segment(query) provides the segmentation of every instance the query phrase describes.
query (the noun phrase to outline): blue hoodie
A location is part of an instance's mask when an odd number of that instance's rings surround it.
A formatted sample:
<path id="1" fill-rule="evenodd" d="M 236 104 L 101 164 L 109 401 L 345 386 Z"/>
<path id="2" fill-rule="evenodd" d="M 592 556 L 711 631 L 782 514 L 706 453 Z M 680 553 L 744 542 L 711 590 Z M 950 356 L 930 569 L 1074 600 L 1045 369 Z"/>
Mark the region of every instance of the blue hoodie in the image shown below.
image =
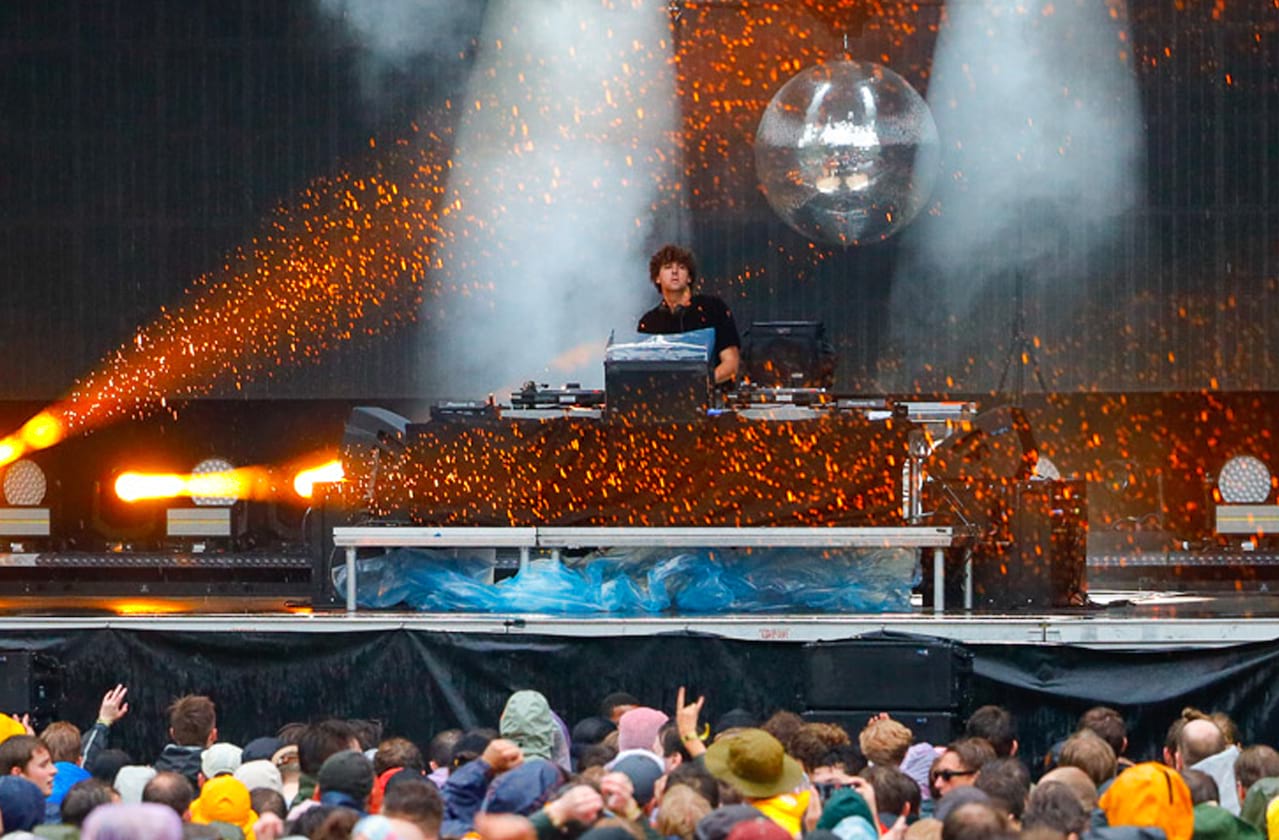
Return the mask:
<path id="1" fill-rule="evenodd" d="M 45 823 L 60 823 L 60 811 L 61 803 L 67 792 L 73 785 L 86 779 L 91 778 L 91 774 L 78 765 L 73 763 L 60 761 L 55 763 L 57 773 L 53 782 L 52 790 L 45 803 Z"/>

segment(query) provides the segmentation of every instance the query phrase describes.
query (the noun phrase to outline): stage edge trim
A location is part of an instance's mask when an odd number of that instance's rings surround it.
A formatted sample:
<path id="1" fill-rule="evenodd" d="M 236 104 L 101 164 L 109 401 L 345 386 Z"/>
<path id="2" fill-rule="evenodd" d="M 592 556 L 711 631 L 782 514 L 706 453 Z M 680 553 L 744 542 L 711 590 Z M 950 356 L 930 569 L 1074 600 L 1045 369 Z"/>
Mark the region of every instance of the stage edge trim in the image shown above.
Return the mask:
<path id="1" fill-rule="evenodd" d="M 986 616 L 904 617 L 875 616 L 813 617 L 808 616 L 671 618 L 555 618 L 543 616 L 464 616 L 440 614 L 334 614 L 287 616 L 200 615 L 196 616 L 148 615 L 83 618 L 0 617 L 0 632 L 61 631 L 113 629 L 152 632 L 272 633 L 331 633 L 408 631 L 545 636 L 570 638 L 641 637 L 671 634 L 694 634 L 738 640 L 795 643 L 850 640 L 874 632 L 901 632 L 973 644 L 1066 645 L 1094 648 L 1152 649 L 1224 647 L 1279 639 L 1279 618 L 1213 618 L 1209 619 Z"/>

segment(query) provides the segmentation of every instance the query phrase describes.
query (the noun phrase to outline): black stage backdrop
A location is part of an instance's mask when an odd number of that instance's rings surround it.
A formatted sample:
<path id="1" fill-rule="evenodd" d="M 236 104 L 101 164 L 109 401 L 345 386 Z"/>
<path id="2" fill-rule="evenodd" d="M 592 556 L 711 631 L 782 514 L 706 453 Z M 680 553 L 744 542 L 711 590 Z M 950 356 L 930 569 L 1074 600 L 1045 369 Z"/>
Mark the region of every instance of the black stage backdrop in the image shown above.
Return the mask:
<path id="1" fill-rule="evenodd" d="M 1026 332 L 1034 337 L 1048 388 L 1059 391 L 1279 388 L 1279 332 L 1267 328 L 1278 316 L 1275 174 L 1279 160 L 1279 61 L 1271 0 L 1194 3 L 1130 0 L 1122 13 L 1126 39 L 1102 74 L 1132 76 L 1139 96 L 1145 181 L 1136 207 L 1119 217 L 1080 211 L 1074 192 L 1063 199 L 1065 213 L 1041 214 L 1026 200 L 1053 194 L 1027 159 L 1008 207 L 1030 207 L 983 254 L 978 270 L 914 271 L 903 257 L 905 235 L 858 249 L 815 248 L 772 213 L 758 187 L 751 156 L 759 117 L 781 83 L 802 66 L 851 54 L 883 62 L 928 95 L 936 45 L 948 22 L 940 4 L 884 4 L 852 33 L 818 18 L 818 3 L 682 3 L 672 29 L 682 79 L 677 112 L 684 115 L 685 194 L 696 198 L 675 213 L 688 233 L 652 232 L 684 239 L 698 254 L 707 288 L 729 300 L 739 321 L 822 318 L 836 346 L 840 388 L 862 392 L 981 392 L 996 389 L 1010 345 L 1017 276 L 1025 283 Z M 354 21 L 347 4 L 301 0 L 154 0 L 144 3 L 79 0 L 8 0 L 0 6 L 0 161 L 0 259 L 5 267 L 0 343 L 8 360 L 1 398 L 52 400 L 176 302 L 197 278 L 252 241 L 276 207 L 297 208 L 315 180 L 377 159 L 447 98 L 463 101 L 488 2 L 395 4 L 449 9 L 455 26 L 400 39 L 424 48 L 443 38 L 440 54 L 424 49 L 377 68 Z M 214 394 L 276 398 L 478 397 L 504 382 L 477 382 L 465 393 L 449 393 L 436 379 L 449 360 L 424 354 L 439 307 L 414 329 L 334 348 L 321 364 L 277 371 L 269 378 L 217 382 Z M 965 164 L 1004 145 L 944 143 L 938 218 L 945 222 L 952 198 L 971 188 Z M 991 98 L 990 73 L 973 62 L 970 93 L 953 107 L 961 114 Z M 583 242 L 573 235 L 558 265 L 579 266 Z M 511 254 L 509 274 L 524 283 L 529 254 Z M 462 271 L 459 285 L 503 281 Z M 1099 167 L 1079 188 L 1086 194 L 1104 180 Z M 548 359 L 529 358 L 527 376 L 538 376 Z M 924 232 L 933 216 L 921 213 L 913 232 Z M 1046 249 L 1027 263 L 1026 242 Z M 642 265 L 625 281 L 645 286 Z M 582 340 L 608 334 L 590 324 Z"/>
<path id="2" fill-rule="evenodd" d="M 119 681 L 128 684 L 131 710 L 112 740 L 140 760 L 150 760 L 165 742 L 167 703 L 184 692 L 208 693 L 218 704 L 220 737 L 239 744 L 288 722 L 330 714 L 380 720 L 387 731 L 425 743 L 434 732 L 453 726 L 495 725 L 507 694 L 522 687 L 541 690 L 569 724 L 592 713 L 607 692 L 627 689 L 649 705 L 671 709 L 680 684 L 707 697 L 706 716 L 710 721 L 736 706 L 764 715 L 780 708 L 804 710 L 805 646 L 797 643 L 735 641 L 683 633 L 639 638 L 573 638 L 515 635 L 456 634 L 405 630 L 342 633 L 174 632 L 94 629 L 8 633 L 0 638 L 0 650 L 33 650 L 56 660 L 62 667 L 66 693 L 60 716 L 86 726 L 93 720 L 101 694 Z M 1054 741 L 1070 733 L 1079 713 L 1094 704 L 1118 707 L 1130 720 L 1130 757 L 1155 758 L 1168 724 L 1184 705 L 1229 712 L 1239 725 L 1245 743 L 1279 743 L 1275 686 L 1279 684 L 1279 642 L 1221 649 L 1165 652 L 1104 651 L 1058 646 L 973 645 L 973 684 L 960 714 L 988 701 L 1003 704 L 1018 716 L 1025 759 L 1035 765 Z M 872 673 L 815 675 L 821 680 L 841 680 L 851 708 L 876 709 L 876 685 L 895 679 L 892 662 Z"/>

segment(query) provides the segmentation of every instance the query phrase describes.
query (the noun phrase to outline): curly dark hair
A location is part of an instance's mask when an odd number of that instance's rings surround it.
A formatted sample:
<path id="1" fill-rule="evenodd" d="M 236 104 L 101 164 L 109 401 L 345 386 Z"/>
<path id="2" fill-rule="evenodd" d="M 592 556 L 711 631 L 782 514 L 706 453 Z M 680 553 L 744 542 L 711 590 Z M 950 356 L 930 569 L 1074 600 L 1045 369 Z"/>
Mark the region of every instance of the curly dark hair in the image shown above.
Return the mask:
<path id="1" fill-rule="evenodd" d="M 677 263 L 684 266 L 689 272 L 690 285 L 697 281 L 697 269 L 695 259 L 691 251 L 673 244 L 666 244 L 653 254 L 649 261 L 650 281 L 656 285 L 657 279 L 662 267 L 670 263 Z"/>

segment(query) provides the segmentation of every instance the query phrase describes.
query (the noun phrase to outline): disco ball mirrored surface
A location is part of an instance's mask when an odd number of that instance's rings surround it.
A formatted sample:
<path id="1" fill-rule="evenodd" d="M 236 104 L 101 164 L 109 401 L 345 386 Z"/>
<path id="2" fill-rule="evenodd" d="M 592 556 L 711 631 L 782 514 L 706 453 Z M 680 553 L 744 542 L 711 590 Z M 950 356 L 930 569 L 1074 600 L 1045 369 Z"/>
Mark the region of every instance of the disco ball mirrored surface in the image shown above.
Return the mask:
<path id="1" fill-rule="evenodd" d="M 937 127 L 926 102 L 903 77 L 889 69 L 871 62 L 843 61 L 813 66 L 797 74 L 780 89 L 768 105 L 757 129 L 755 154 L 758 179 L 773 210 L 795 230 L 811 240 L 845 247 L 882 241 L 905 227 L 927 203 L 936 179 L 940 152 Z"/>

